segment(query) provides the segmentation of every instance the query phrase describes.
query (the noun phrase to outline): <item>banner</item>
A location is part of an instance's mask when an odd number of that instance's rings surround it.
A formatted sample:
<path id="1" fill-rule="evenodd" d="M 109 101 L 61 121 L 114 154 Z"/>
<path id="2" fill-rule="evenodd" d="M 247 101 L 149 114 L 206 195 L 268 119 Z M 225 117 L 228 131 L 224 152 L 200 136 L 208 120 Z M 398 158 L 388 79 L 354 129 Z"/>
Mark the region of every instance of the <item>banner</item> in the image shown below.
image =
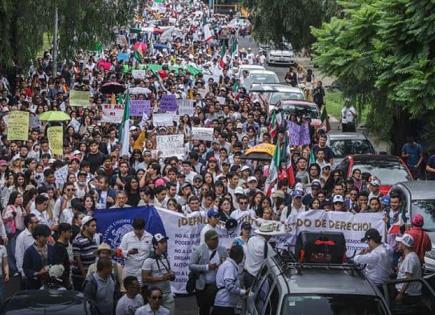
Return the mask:
<path id="1" fill-rule="evenodd" d="M 18 140 L 27 141 L 29 134 L 29 112 L 23 111 L 12 111 L 8 114 L 7 127 L 7 140 Z"/>
<path id="2" fill-rule="evenodd" d="M 224 105 L 226 101 L 226 98 L 224 97 L 218 97 L 216 98 L 220 105 Z"/>
<path id="3" fill-rule="evenodd" d="M 61 126 L 52 126 L 47 129 L 47 136 L 49 144 L 50 149 L 54 155 L 58 155 L 59 156 L 63 154 L 63 127 Z"/>
<path id="4" fill-rule="evenodd" d="M 193 127 L 192 128 L 192 138 L 190 139 L 195 140 L 212 141 L 213 139 L 213 133 L 214 129 L 213 128 Z"/>
<path id="5" fill-rule="evenodd" d="M 145 79 L 146 73 L 146 71 L 144 70 L 132 70 L 132 75 L 134 79 L 142 80 Z"/>
<path id="6" fill-rule="evenodd" d="M 78 106 L 85 107 L 85 108 L 89 106 L 89 99 L 90 95 L 88 91 L 81 91 L 71 90 L 70 93 L 69 98 L 69 102 L 70 106 Z"/>
<path id="7" fill-rule="evenodd" d="M 194 101 L 185 99 L 179 99 L 178 101 L 177 99 L 178 107 L 178 114 L 181 116 L 187 115 L 189 116 L 193 116 L 195 112 L 194 103 Z"/>
<path id="8" fill-rule="evenodd" d="M 101 122 L 116 123 L 121 123 L 123 118 L 124 110 L 124 106 L 120 104 L 114 104 L 116 105 L 108 104 L 103 104 L 102 107 L 102 117 Z"/>
<path id="9" fill-rule="evenodd" d="M 120 52 L 119 52 L 117 56 L 117 60 L 120 61 L 128 62 L 129 58 L 129 54 L 128 53 Z"/>
<path id="10" fill-rule="evenodd" d="M 150 113 L 150 100 L 130 100 L 130 108 L 129 106 L 130 112 L 130 116 L 137 117 L 142 117 L 143 113 L 145 112 L 149 117 Z"/>
<path id="11" fill-rule="evenodd" d="M 176 134 L 174 135 L 168 135 L 156 136 L 157 148 L 161 153 L 161 157 L 165 158 L 168 157 L 176 156 L 181 159 L 183 158 L 185 150 L 184 147 L 184 134 Z"/>
<path id="12" fill-rule="evenodd" d="M 169 112 L 173 112 L 177 111 L 177 103 L 176 96 L 174 95 L 163 95 L 160 100 L 160 104 L 159 107 L 161 111 Z"/>
<path id="13" fill-rule="evenodd" d="M 171 127 L 175 124 L 173 124 L 174 119 L 174 115 L 171 115 L 167 113 L 153 113 L 153 118 L 152 116 L 153 121 L 153 125 L 156 127 L 163 126 L 167 127 Z"/>
<path id="14" fill-rule="evenodd" d="M 171 282 L 173 293 L 185 293 L 185 286 L 188 279 L 190 257 L 194 247 L 199 245 L 199 238 L 201 230 L 207 222 L 205 213 L 197 212 L 186 216 L 180 213 L 165 209 L 150 207 L 96 210 L 95 215 L 97 222 L 97 232 L 101 233 L 104 240 L 113 248 L 118 247 L 124 234 L 132 230 L 131 224 L 134 217 L 141 217 L 145 219 L 146 225 L 145 230 L 152 234 L 161 233 L 168 237 L 168 257 L 172 270 L 176 276 L 175 281 Z M 290 245 L 294 243 L 299 232 L 305 230 L 321 232 L 329 231 L 342 232 L 346 239 L 348 255 L 353 254 L 354 249 L 359 250 L 368 246 L 359 241 L 370 227 L 378 229 L 381 235 L 385 235 L 385 224 L 383 220 L 383 213 L 372 213 L 354 214 L 347 212 L 327 212 L 320 210 L 311 210 L 291 217 L 285 225 L 275 221 L 277 230 L 285 232 L 284 236 L 274 237 L 275 241 Z M 258 228 L 264 220 L 250 218 L 248 211 L 246 216 L 242 216 L 238 221 L 238 227 L 233 231 L 226 231 L 223 221 L 215 228 L 219 235 L 219 245 L 230 248 L 234 238 L 240 234 L 240 226 L 243 221 L 249 221 L 252 225 L 254 230 Z"/>

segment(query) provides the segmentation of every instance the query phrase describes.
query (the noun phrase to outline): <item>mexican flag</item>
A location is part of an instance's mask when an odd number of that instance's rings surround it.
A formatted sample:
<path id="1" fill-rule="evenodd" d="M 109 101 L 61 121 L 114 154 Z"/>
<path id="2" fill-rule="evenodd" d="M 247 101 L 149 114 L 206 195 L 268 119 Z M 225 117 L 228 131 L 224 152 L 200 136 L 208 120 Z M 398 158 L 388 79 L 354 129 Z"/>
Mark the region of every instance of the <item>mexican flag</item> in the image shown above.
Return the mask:
<path id="1" fill-rule="evenodd" d="M 279 128 L 281 127 L 282 121 L 282 116 L 281 112 L 279 112 L 277 113 L 275 109 L 272 113 L 271 121 L 269 127 L 269 132 L 274 143 L 275 141 L 275 139 L 278 134 Z"/>
<path id="2" fill-rule="evenodd" d="M 204 40 L 205 41 L 207 42 L 213 39 L 213 35 L 211 31 L 210 26 L 209 24 L 206 24 L 203 26 Z"/>
<path id="3" fill-rule="evenodd" d="M 220 56 L 219 68 L 220 67 L 222 70 L 226 65 L 226 53 L 227 49 L 225 45 L 226 44 L 224 44 L 221 49 Z"/>
<path id="4" fill-rule="evenodd" d="M 239 41 L 235 40 L 232 42 L 231 49 L 231 59 L 233 60 L 238 54 L 239 53 L 238 42 Z"/>
<path id="5" fill-rule="evenodd" d="M 278 141 L 275 146 L 273 157 L 271 163 L 269 167 L 269 174 L 266 180 L 265 185 L 264 191 L 267 196 L 270 196 L 272 192 L 273 187 L 274 187 L 278 180 L 278 175 L 281 159 L 282 149 L 280 145 L 279 141 Z"/>
<path id="6" fill-rule="evenodd" d="M 123 120 L 121 124 L 119 129 L 121 148 L 121 156 L 124 155 L 129 155 L 129 149 L 130 145 L 129 140 L 130 122 L 129 115 L 130 97 L 128 92 L 127 91 L 126 96 L 124 102 L 124 111 Z"/>

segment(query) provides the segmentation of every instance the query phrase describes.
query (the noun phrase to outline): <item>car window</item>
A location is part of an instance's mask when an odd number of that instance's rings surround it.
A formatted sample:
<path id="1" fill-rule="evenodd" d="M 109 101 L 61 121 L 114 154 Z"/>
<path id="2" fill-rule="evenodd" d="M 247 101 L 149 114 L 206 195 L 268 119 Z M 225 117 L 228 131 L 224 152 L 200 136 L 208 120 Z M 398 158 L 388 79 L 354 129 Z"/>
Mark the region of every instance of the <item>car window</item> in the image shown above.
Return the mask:
<path id="1" fill-rule="evenodd" d="M 290 104 L 283 102 L 282 107 L 287 118 L 289 118 L 290 114 L 294 113 L 298 116 L 302 116 L 302 115 L 310 117 L 312 119 L 320 119 L 320 114 L 318 110 L 316 108 L 308 106 L 305 106 Z"/>
<path id="2" fill-rule="evenodd" d="M 273 281 L 273 280 L 270 274 L 263 282 L 260 287 L 255 298 L 255 306 L 257 310 L 258 314 L 263 314 L 264 307 L 266 304 L 268 295 L 270 291 Z"/>
<path id="3" fill-rule="evenodd" d="M 336 169 L 341 170 L 345 177 L 347 177 L 347 172 L 349 165 L 349 160 L 347 159 L 343 159 L 345 160 L 342 160 L 340 164 L 336 167 Z"/>
<path id="4" fill-rule="evenodd" d="M 271 293 L 266 305 L 266 309 L 264 313 L 264 315 L 276 315 L 277 313 L 279 302 L 279 292 L 278 287 L 279 286 L 275 285 Z"/>
<path id="5" fill-rule="evenodd" d="M 412 213 L 413 215 L 418 214 L 416 213 L 421 214 L 424 218 L 424 228 L 430 231 L 435 231 L 435 199 L 422 199 L 418 200 L 412 200 L 411 205 Z"/>
<path id="6" fill-rule="evenodd" d="M 365 140 L 349 139 L 344 140 L 330 140 L 330 146 L 333 152 L 335 158 L 342 158 L 348 155 L 359 154 L 373 154 L 375 153 L 373 148 L 369 141 Z"/>
<path id="7" fill-rule="evenodd" d="M 288 99 L 297 99 L 302 100 L 304 99 L 304 95 L 302 93 L 292 92 L 275 92 L 271 94 L 271 96 L 269 102 L 272 105 L 274 105 L 279 102 L 277 101 Z"/>
<path id="8" fill-rule="evenodd" d="M 393 185 L 400 182 L 404 182 L 412 180 L 412 178 L 409 173 L 407 169 L 398 161 L 384 160 L 378 160 L 374 161 L 369 161 L 366 165 L 364 161 L 358 162 L 353 165 L 352 171 L 356 168 L 360 169 L 362 173 L 367 172 L 376 177 L 380 180 L 382 185 Z"/>
<path id="9" fill-rule="evenodd" d="M 268 269 L 267 265 L 264 265 L 260 272 L 259 276 L 257 276 L 257 277 L 253 284 L 252 288 L 252 292 L 255 293 L 256 293 L 266 275 L 268 271 Z"/>

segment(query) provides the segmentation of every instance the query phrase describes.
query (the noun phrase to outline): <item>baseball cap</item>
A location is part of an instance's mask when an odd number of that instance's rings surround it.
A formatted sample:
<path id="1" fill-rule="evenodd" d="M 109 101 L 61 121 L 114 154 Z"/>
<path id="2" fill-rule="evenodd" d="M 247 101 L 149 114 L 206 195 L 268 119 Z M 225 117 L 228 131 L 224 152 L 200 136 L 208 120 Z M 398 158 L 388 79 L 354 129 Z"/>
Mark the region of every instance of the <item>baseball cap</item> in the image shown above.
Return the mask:
<path id="1" fill-rule="evenodd" d="M 380 184 L 381 184 L 379 179 L 375 178 L 370 181 L 370 185 L 376 186 L 380 186 Z"/>
<path id="2" fill-rule="evenodd" d="M 303 192 L 299 190 L 295 190 L 292 194 L 293 199 L 294 198 L 298 197 L 302 197 L 303 196 Z"/>
<path id="3" fill-rule="evenodd" d="M 366 230 L 364 237 L 361 240 L 361 242 L 365 242 L 368 240 L 372 240 L 379 241 L 381 240 L 381 236 L 378 230 L 373 228 Z"/>
<path id="4" fill-rule="evenodd" d="M 206 241 L 214 239 L 217 239 L 219 237 L 217 232 L 214 230 L 209 230 L 205 233 L 204 237 Z"/>
<path id="5" fill-rule="evenodd" d="M 96 221 L 96 219 L 94 217 L 90 216 L 85 216 L 84 218 L 83 216 L 82 223 L 82 228 L 89 223 L 94 220 Z"/>
<path id="6" fill-rule="evenodd" d="M 250 167 L 246 165 L 242 167 L 241 170 L 242 172 L 246 170 L 250 170 Z"/>
<path id="7" fill-rule="evenodd" d="M 320 189 L 321 188 L 321 184 L 320 181 L 316 180 L 313 180 L 311 184 L 311 188 L 316 188 Z"/>
<path id="8" fill-rule="evenodd" d="M 408 247 L 412 247 L 411 248 L 414 246 L 414 238 L 410 235 L 406 233 L 402 236 L 397 236 L 395 240 L 403 244 Z"/>
<path id="9" fill-rule="evenodd" d="M 129 130 L 132 131 L 138 130 L 137 129 L 137 127 L 135 126 L 131 126 Z"/>
<path id="10" fill-rule="evenodd" d="M 208 218 L 212 217 L 216 218 L 219 217 L 219 213 L 216 211 L 212 209 L 207 212 L 207 217 L 210 217 Z"/>
<path id="11" fill-rule="evenodd" d="M 421 214 L 417 214 L 412 217 L 412 225 L 418 227 L 422 227 L 424 224 L 424 219 L 422 215 Z"/>
<path id="12" fill-rule="evenodd" d="M 7 166 L 8 164 L 6 160 L 0 160 L 0 166 Z"/>
<path id="13" fill-rule="evenodd" d="M 273 198 L 279 198 L 284 199 L 285 196 L 283 191 L 279 190 L 278 190 L 274 192 L 273 192 L 271 196 Z"/>
<path id="14" fill-rule="evenodd" d="M 242 187 L 237 187 L 234 192 L 236 194 L 242 194 L 243 195 L 245 193 Z"/>
<path id="15" fill-rule="evenodd" d="M 253 181 L 257 182 L 257 178 L 255 176 L 252 176 L 248 177 L 247 183 L 248 181 L 248 183 Z"/>
<path id="16" fill-rule="evenodd" d="M 243 124 L 241 123 L 239 123 L 236 125 L 236 129 L 243 129 Z"/>
<path id="17" fill-rule="evenodd" d="M 169 240 L 167 239 L 169 238 L 160 233 L 158 233 L 153 236 L 152 243 L 155 245 L 159 243 L 160 242 L 165 241 Z"/>
<path id="18" fill-rule="evenodd" d="M 335 195 L 333 198 L 333 203 L 343 203 L 344 201 L 343 197 L 340 195 Z"/>
<path id="19" fill-rule="evenodd" d="M 74 156 L 75 155 L 83 154 L 83 152 L 79 150 L 75 150 L 72 155 Z"/>

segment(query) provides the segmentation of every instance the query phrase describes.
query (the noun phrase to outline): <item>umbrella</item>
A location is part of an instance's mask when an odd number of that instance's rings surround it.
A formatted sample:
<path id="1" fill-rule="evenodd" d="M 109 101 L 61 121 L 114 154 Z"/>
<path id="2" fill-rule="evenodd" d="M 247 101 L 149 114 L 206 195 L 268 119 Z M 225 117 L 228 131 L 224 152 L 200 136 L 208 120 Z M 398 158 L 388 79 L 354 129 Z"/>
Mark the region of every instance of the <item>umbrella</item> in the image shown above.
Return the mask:
<path id="1" fill-rule="evenodd" d="M 69 115 L 64 112 L 60 111 L 48 111 L 39 115 L 39 119 L 42 121 L 67 121 L 71 119 Z"/>
<path id="2" fill-rule="evenodd" d="M 121 93 L 125 91 L 125 87 L 121 84 L 117 82 L 113 81 L 111 81 L 102 85 L 100 89 L 100 92 L 104 94 L 116 94 Z"/>
<path id="3" fill-rule="evenodd" d="M 245 154 L 241 155 L 241 159 L 258 160 L 271 160 L 274 152 L 275 146 L 275 145 L 267 143 L 262 143 L 246 150 Z"/>
<path id="4" fill-rule="evenodd" d="M 271 156 L 266 153 L 261 153 L 255 152 L 257 153 L 252 153 L 248 155 L 246 154 L 241 155 L 240 158 L 243 160 L 248 160 L 265 161 L 269 161 L 273 158 Z"/>

